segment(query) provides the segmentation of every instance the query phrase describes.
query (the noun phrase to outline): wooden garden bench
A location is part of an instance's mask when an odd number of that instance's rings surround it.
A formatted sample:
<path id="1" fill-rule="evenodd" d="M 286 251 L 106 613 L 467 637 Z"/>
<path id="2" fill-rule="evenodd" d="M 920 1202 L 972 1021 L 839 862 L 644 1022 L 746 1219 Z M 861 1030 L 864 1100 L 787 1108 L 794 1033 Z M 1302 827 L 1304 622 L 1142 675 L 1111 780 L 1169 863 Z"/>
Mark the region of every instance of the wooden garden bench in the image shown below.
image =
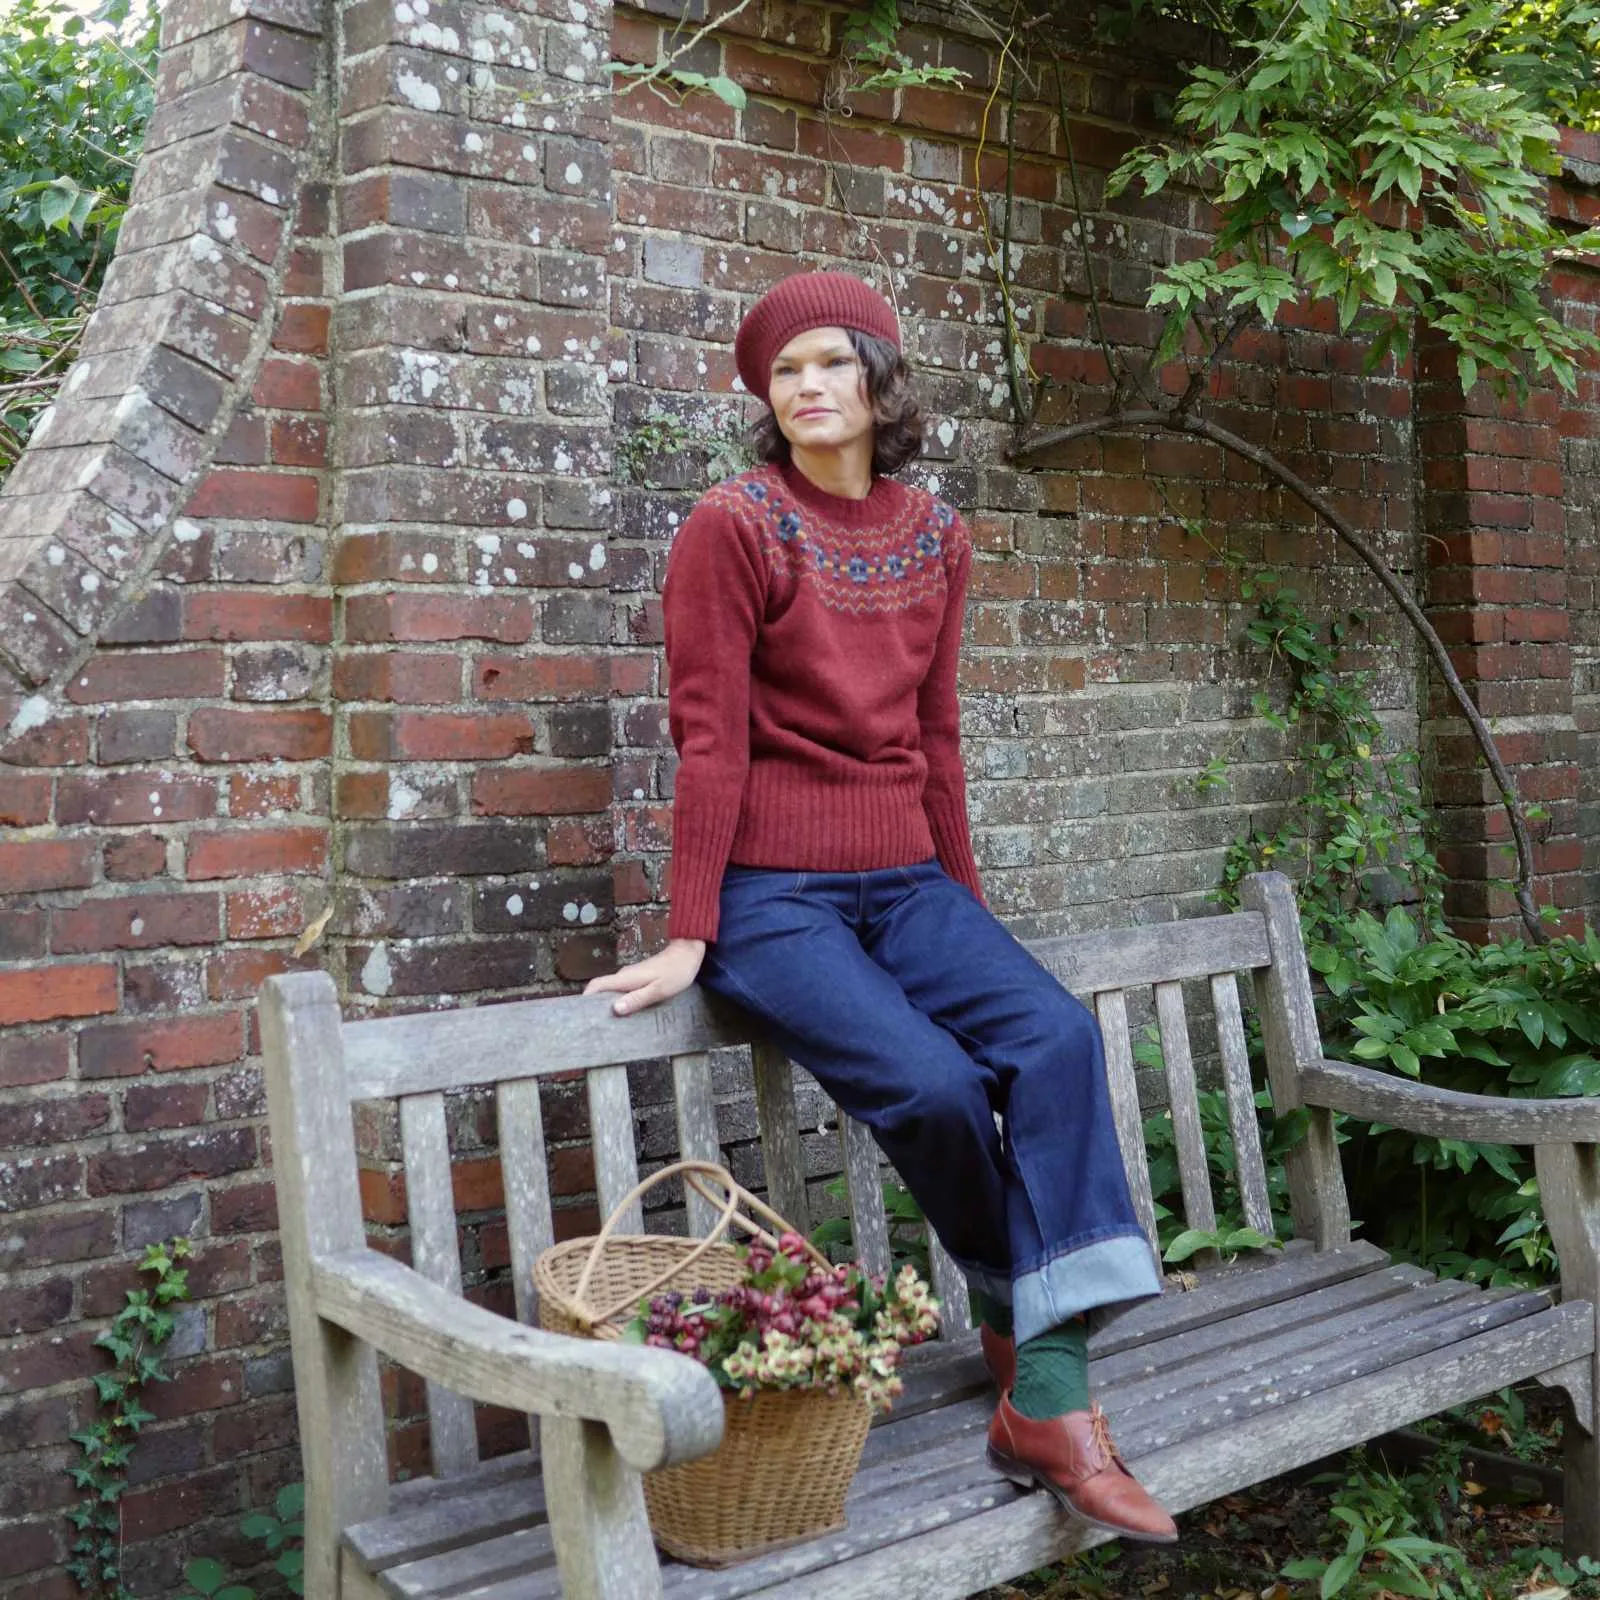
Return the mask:
<path id="1" fill-rule="evenodd" d="M 639 1473 L 711 1450 L 721 1434 L 721 1396 L 704 1368 L 674 1353 L 569 1339 L 532 1328 L 531 1262 L 553 1237 L 537 1080 L 548 1073 L 585 1071 L 600 1205 L 607 1210 L 637 1179 L 627 1063 L 671 1058 L 682 1154 L 719 1157 L 709 1049 L 750 1043 L 766 1178 L 773 1203 L 803 1228 L 810 1220 L 790 1064 L 743 1017 L 694 989 L 666 1007 L 618 1019 L 605 996 L 548 999 L 343 1024 L 328 976 L 303 972 L 267 982 L 262 1021 L 305 1477 L 307 1596 L 605 1600 L 639 1597 L 959 1597 L 1101 1541 L 1041 1494 L 1023 1495 L 985 1467 L 983 1437 L 993 1403 L 958 1275 L 936 1249 L 931 1264 L 947 1308 L 946 1340 L 911 1353 L 906 1396 L 872 1430 L 843 1532 L 716 1573 L 658 1561 L 646 1523 Z M 1198 1270 L 1194 1286 L 1102 1316 L 1091 1332 L 1095 1385 L 1135 1471 L 1170 1509 L 1181 1511 L 1532 1376 L 1568 1391 L 1566 1530 L 1570 1552 L 1600 1554 L 1600 1470 L 1593 1431 L 1595 1305 L 1600 1302 L 1600 1104 L 1447 1094 L 1322 1057 L 1292 888 L 1280 874 L 1249 879 L 1242 913 L 1035 943 L 1035 955 L 1098 1013 L 1119 1129 L 1139 1213 L 1154 1234 L 1127 1000 L 1153 987 L 1188 1225 L 1214 1228 L 1183 986 L 1209 997 L 1247 1222 L 1272 1232 L 1235 974 L 1252 975 L 1276 1108 L 1309 1107 L 1309 1132 L 1288 1160 L 1295 1238 L 1285 1249 Z M 1435 1278 L 1352 1238 L 1330 1115 L 1334 1110 L 1441 1136 L 1535 1144 L 1545 1210 L 1562 1259 L 1563 1295 L 1491 1290 Z M 462 1300 L 443 1095 L 494 1084 L 518 1322 Z M 358 1191 L 352 1103 L 399 1098 L 413 1266 L 366 1247 Z M 388 1483 L 378 1351 L 427 1379 L 433 1477 Z M 858 1255 L 877 1269 L 890 1255 L 877 1152 L 863 1129 L 845 1119 L 841 1138 Z M 474 1399 L 536 1417 L 535 1449 L 480 1463 L 473 1424 Z M 689 1199 L 688 1226 L 704 1227 L 703 1203 Z"/>

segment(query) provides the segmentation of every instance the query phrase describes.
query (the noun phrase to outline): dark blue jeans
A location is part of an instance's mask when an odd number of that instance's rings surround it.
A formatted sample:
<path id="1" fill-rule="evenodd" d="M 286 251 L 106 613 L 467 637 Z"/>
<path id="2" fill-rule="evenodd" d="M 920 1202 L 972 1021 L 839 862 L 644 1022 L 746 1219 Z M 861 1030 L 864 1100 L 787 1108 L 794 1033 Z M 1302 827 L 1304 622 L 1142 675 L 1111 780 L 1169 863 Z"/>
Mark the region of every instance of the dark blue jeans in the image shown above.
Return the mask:
<path id="1" fill-rule="evenodd" d="M 721 888 L 719 937 L 708 946 L 698 981 L 763 1019 L 791 1058 L 810 1070 L 841 1108 L 867 1125 L 974 1286 L 1012 1304 L 1019 1343 L 1091 1307 L 1160 1293 L 1159 1266 L 1134 1214 L 1111 1113 L 1100 1033 L 1092 1014 L 1048 973 L 973 894 L 930 860 L 915 866 L 819 873 L 729 865 Z"/>

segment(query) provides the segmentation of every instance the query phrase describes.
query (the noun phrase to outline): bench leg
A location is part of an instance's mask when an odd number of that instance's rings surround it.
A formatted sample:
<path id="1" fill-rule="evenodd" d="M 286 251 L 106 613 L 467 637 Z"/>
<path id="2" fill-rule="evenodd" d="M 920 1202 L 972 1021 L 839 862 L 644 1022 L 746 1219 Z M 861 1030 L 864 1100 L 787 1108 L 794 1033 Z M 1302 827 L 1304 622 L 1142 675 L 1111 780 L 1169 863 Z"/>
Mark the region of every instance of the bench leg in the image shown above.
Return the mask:
<path id="1" fill-rule="evenodd" d="M 575 1419 L 543 1417 L 541 1423 L 544 1480 L 548 1512 L 566 1600 L 658 1600 L 662 1593 L 659 1564 L 647 1520 L 641 1476 L 622 1461 L 604 1425 Z"/>
<path id="2" fill-rule="evenodd" d="M 1563 1144 L 1535 1146 L 1535 1159 L 1542 1209 L 1560 1260 L 1562 1294 L 1565 1301 L 1587 1300 L 1600 1313 L 1600 1146 Z M 1565 1427 L 1564 1544 L 1567 1555 L 1600 1558 L 1600 1425 L 1594 1412 L 1600 1405 L 1600 1364 L 1591 1353 L 1588 1384 L 1566 1384 L 1571 1402 Z"/>

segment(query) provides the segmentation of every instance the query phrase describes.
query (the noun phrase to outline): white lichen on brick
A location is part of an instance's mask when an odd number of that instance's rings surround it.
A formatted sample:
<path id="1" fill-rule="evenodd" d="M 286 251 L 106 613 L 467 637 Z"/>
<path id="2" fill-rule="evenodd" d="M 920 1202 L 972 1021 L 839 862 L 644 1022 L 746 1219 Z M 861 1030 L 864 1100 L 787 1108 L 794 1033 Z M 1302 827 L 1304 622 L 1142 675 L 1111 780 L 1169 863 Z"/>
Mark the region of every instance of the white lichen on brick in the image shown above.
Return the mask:
<path id="1" fill-rule="evenodd" d="M 519 498 L 513 498 L 506 503 L 506 514 L 511 521 L 521 521 L 528 515 L 528 508 L 525 501 Z"/>
<path id="2" fill-rule="evenodd" d="M 366 992 L 374 996 L 388 996 L 394 983 L 386 943 L 379 942 L 370 952 L 361 970 L 361 983 Z"/>
<path id="3" fill-rule="evenodd" d="M 396 89 L 414 108 L 427 112 L 436 112 L 442 107 L 442 97 L 439 88 L 413 72 L 403 69 L 397 74 L 395 82 Z"/>
<path id="4" fill-rule="evenodd" d="M 422 798 L 421 792 L 407 783 L 403 777 L 391 773 L 389 785 L 386 813 L 390 820 L 402 820 L 410 815 Z"/>
<path id="5" fill-rule="evenodd" d="M 44 695 L 35 695 L 24 700 L 9 725 L 8 734 L 14 737 L 43 725 L 49 717 L 49 702 Z M 34 621 L 32 614 L 25 614 L 24 621 Z"/>

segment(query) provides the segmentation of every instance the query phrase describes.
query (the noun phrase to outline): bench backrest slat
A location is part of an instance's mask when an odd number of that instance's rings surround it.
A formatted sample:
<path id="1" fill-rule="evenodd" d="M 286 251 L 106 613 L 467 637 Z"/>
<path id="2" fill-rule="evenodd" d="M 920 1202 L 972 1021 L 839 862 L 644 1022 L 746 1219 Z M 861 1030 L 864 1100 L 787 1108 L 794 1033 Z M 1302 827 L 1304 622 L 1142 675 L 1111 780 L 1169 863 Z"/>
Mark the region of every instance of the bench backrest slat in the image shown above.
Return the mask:
<path id="1" fill-rule="evenodd" d="M 351 1023 L 345 1029 L 346 1076 L 352 1100 L 391 1098 L 415 1092 L 469 1088 L 489 1080 L 554 1074 L 748 1043 L 751 1024 L 696 986 L 669 1005 L 618 1018 L 611 1012 L 611 996 L 563 996 L 445 1011 L 415 1013 Z"/>
<path id="2" fill-rule="evenodd" d="M 800 1230 L 809 1233 L 811 1225 L 803 1154 L 799 1137 L 792 1064 L 781 1051 L 769 1043 L 757 1043 L 751 1047 L 753 1078 L 769 1203 Z"/>
<path id="3" fill-rule="evenodd" d="M 1198 1101 L 1198 1087 L 1192 1058 L 1182 985 L 1174 980 L 1155 985 L 1157 1015 L 1187 1226 L 1207 1233 L 1216 1230 L 1216 1219 Z"/>
<path id="4" fill-rule="evenodd" d="M 1153 1246 L 1156 1241 L 1156 1224 L 1125 998 L 1122 989 L 1113 989 L 1094 995 L 1094 1008 L 1104 1043 L 1107 1077 L 1113 1116 L 1136 1212 L 1142 1227 Z"/>
<path id="5" fill-rule="evenodd" d="M 639 1181 L 635 1136 L 626 1066 L 608 1066 L 592 1069 L 587 1076 L 588 1095 L 598 1203 L 602 1220 L 609 1218 Z M 644 1231 L 641 1201 L 635 1196 L 618 1219 L 617 1232 L 636 1235 Z"/>
<path id="6" fill-rule="evenodd" d="M 855 1259 L 871 1274 L 887 1274 L 892 1263 L 882 1185 L 881 1155 L 868 1127 L 840 1112 L 838 1122 L 845 1171 Z"/>
<path id="7" fill-rule="evenodd" d="M 537 1325 L 538 1311 L 532 1268 L 539 1254 L 554 1243 L 553 1214 L 538 1080 L 517 1080 L 496 1085 L 497 1124 L 516 1313 L 523 1324 Z"/>
<path id="8" fill-rule="evenodd" d="M 674 1090 L 680 1157 L 720 1164 L 723 1160 L 718 1138 L 710 1058 L 705 1052 L 691 1052 L 673 1058 Z M 697 1191 L 686 1186 L 688 1232 L 700 1237 L 710 1231 L 718 1214 L 715 1207 Z"/>
<path id="9" fill-rule="evenodd" d="M 1236 1156 L 1236 1175 L 1246 1225 L 1270 1238 L 1274 1232 L 1269 1200 L 1236 974 L 1225 971 L 1211 976 L 1210 985 L 1231 1132 Z"/>
<path id="10" fill-rule="evenodd" d="M 1029 941 L 1029 950 L 1072 992 L 1081 998 L 1107 990 L 1145 988 L 1159 982 L 1208 977 L 1220 971 L 1247 970 L 1269 963 L 1270 953 L 1264 922 L 1259 913 L 1239 913 L 1072 936 Z"/>
<path id="11" fill-rule="evenodd" d="M 426 1278 L 456 1294 L 461 1294 L 462 1282 L 444 1100 L 440 1093 L 405 1096 L 400 1102 L 400 1131 L 406 1174 L 406 1191 L 413 1267 Z M 472 1402 L 429 1380 L 426 1384 L 433 1466 L 437 1477 L 457 1476 L 473 1468 L 479 1460 Z"/>
<path id="12" fill-rule="evenodd" d="M 555 1237 L 538 1080 L 553 1073 L 585 1072 L 599 1212 L 606 1217 L 636 1184 L 640 1172 L 628 1066 L 642 1061 L 670 1061 L 679 1155 L 723 1162 L 711 1050 L 749 1047 L 767 1201 L 802 1233 L 813 1226 L 794 1066 L 756 1022 L 696 988 L 667 1006 L 619 1019 L 604 998 L 572 996 L 347 1024 L 342 1039 L 349 1099 L 399 1097 L 415 1262 L 436 1281 L 458 1290 L 461 1282 L 442 1095 L 487 1082 L 495 1084 L 517 1315 L 534 1322 L 533 1262 Z M 1153 1243 L 1157 1232 L 1130 1016 L 1143 1017 L 1152 989 L 1187 1225 L 1207 1232 L 1216 1227 L 1216 1205 L 1207 1168 L 1196 1061 L 1203 1040 L 1192 1039 L 1183 984 L 1207 980 L 1245 1222 L 1269 1235 L 1272 1227 L 1236 974 L 1253 971 L 1266 1000 L 1268 1041 L 1292 1039 L 1292 1058 L 1311 1051 L 1303 973 L 1283 984 L 1272 966 L 1274 951 L 1287 950 L 1293 907 L 1287 889 L 1251 882 L 1245 913 L 1028 943 L 1039 961 L 1094 1011 L 1102 1033 L 1113 1116 L 1138 1220 Z M 874 1273 L 891 1267 L 891 1238 L 882 1189 L 884 1162 L 866 1126 L 837 1115 L 855 1256 Z M 463 1471 L 476 1457 L 470 1405 L 429 1389 L 436 1472 Z M 948 1338 L 970 1325 L 965 1278 L 935 1239 L 928 1259 Z M 697 1235 L 713 1226 L 715 1209 L 690 1190 L 682 1225 Z M 644 1231 L 644 1208 L 634 1199 L 618 1222 L 622 1232 Z M 806 1129 L 817 1121 L 808 1079 Z"/>
<path id="13" fill-rule="evenodd" d="M 928 1236 L 931 1283 L 935 1294 L 941 1303 L 940 1334 L 943 1339 L 952 1339 L 970 1330 L 972 1323 L 971 1310 L 967 1280 L 931 1229 Z"/>

